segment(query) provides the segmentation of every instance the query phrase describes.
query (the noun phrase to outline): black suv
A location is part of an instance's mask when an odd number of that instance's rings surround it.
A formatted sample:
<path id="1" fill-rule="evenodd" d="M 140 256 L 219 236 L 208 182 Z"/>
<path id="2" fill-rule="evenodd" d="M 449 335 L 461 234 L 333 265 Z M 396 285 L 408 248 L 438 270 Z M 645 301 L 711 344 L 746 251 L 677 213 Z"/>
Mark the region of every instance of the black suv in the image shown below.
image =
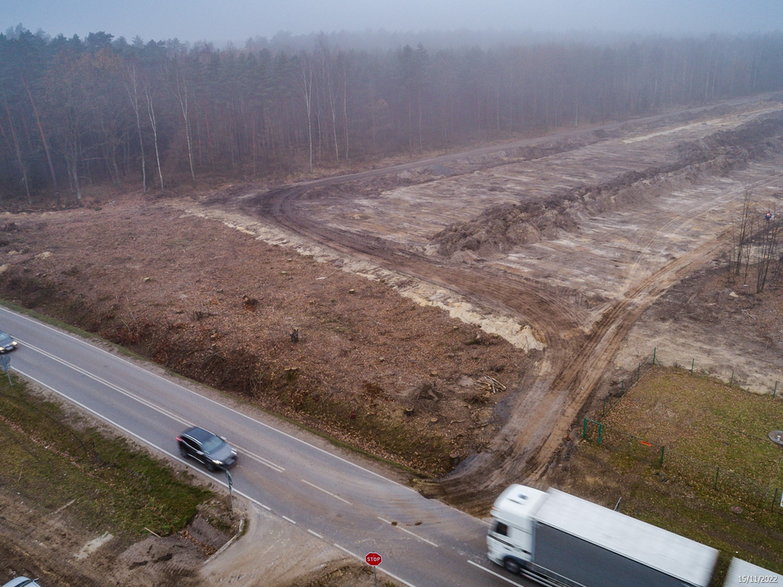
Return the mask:
<path id="1" fill-rule="evenodd" d="M 181 456 L 185 458 L 191 457 L 201 462 L 211 471 L 229 468 L 237 462 L 237 451 L 221 437 L 199 427 L 191 427 L 184 431 L 176 438 Z"/>

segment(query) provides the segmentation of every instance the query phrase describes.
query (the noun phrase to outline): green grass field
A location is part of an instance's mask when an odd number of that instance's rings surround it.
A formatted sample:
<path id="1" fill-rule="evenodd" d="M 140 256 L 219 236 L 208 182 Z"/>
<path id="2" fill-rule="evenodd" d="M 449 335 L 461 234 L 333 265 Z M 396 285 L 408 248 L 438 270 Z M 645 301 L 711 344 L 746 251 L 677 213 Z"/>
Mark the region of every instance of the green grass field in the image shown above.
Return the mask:
<path id="1" fill-rule="evenodd" d="M 619 510 L 715 547 L 721 551 L 720 571 L 724 571 L 731 557 L 736 556 L 783 574 L 783 508 L 780 503 L 783 490 L 783 448 L 768 440 L 769 431 L 783 429 L 783 399 L 756 395 L 704 376 L 692 374 L 683 369 L 655 367 L 647 370 L 636 385 L 620 398 L 607 405 L 603 413 L 592 415 L 585 428 L 586 435 L 554 481 L 566 490 L 610 507 L 619 504 Z M 599 421 L 601 425 L 601 444 L 598 439 Z"/>
<path id="2" fill-rule="evenodd" d="M 25 383 L 14 381 L 11 385 L 3 373 L 0 382 L 0 438 L 3 448 L 0 452 L 0 481 L 5 491 L 15 491 L 22 499 L 45 511 L 54 511 L 68 504 L 68 511 L 89 528 L 132 537 L 151 531 L 161 536 L 181 530 L 196 513 L 198 505 L 214 496 L 210 491 L 190 483 L 188 474 L 179 472 L 123 439 L 92 427 L 75 415 L 29 391 Z"/>

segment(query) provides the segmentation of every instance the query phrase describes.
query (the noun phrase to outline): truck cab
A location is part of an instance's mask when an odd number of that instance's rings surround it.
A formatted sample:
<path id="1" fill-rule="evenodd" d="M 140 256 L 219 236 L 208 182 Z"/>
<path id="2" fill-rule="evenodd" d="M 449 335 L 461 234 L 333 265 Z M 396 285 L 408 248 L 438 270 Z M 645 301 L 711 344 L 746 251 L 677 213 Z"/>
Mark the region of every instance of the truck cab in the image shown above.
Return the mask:
<path id="1" fill-rule="evenodd" d="M 532 560 L 534 547 L 533 514 L 547 497 L 546 492 L 516 484 L 507 488 L 497 499 L 491 511 L 492 519 L 487 538 L 488 558 L 513 573 L 517 573 Z"/>

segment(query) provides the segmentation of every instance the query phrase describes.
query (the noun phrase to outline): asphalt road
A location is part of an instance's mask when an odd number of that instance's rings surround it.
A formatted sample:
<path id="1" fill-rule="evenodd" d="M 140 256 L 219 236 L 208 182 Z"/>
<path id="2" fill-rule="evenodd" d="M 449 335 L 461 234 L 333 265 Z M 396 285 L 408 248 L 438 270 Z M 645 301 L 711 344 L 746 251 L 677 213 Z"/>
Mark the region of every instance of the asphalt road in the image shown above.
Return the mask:
<path id="1" fill-rule="evenodd" d="M 137 439 L 168 458 L 189 464 L 199 474 L 209 475 L 227 487 L 225 473 L 210 474 L 197 463 L 180 459 L 174 436 L 193 423 L 225 436 L 239 451 L 239 464 L 231 470 L 232 491 L 363 561 L 367 553 L 378 552 L 383 558 L 378 570 L 409 586 L 437 586 L 532 585 L 486 560 L 486 523 L 435 500 L 426 499 L 411 489 L 290 433 L 290 427 L 265 416 L 251 417 L 189 389 L 173 379 L 164 378 L 138 364 L 67 333 L 0 307 L 0 328 L 18 339 L 20 348 L 10 355 L 12 371 L 45 387 Z"/>

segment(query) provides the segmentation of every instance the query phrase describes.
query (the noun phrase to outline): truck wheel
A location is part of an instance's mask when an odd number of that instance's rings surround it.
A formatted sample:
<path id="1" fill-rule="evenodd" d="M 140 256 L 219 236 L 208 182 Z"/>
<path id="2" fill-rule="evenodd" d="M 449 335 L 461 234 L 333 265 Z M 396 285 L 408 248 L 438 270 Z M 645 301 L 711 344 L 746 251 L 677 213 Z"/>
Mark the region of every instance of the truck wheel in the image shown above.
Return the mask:
<path id="1" fill-rule="evenodd" d="M 521 566 L 515 559 L 511 558 L 506 558 L 504 561 L 504 568 L 508 571 L 513 574 L 519 574 L 521 570 Z"/>

